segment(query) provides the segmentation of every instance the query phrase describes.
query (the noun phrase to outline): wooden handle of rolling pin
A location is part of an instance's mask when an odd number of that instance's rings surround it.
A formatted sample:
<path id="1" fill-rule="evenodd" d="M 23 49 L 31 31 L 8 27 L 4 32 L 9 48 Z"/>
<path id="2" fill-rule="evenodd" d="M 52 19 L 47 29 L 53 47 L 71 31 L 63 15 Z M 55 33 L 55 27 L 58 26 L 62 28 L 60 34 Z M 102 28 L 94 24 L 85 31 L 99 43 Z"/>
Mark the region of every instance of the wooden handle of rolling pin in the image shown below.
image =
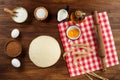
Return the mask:
<path id="1" fill-rule="evenodd" d="M 96 35 L 97 37 L 98 47 L 99 51 L 99 55 L 101 59 L 101 62 L 103 70 L 104 72 L 106 69 L 106 64 L 105 59 L 106 55 L 105 50 L 104 42 L 102 34 L 102 30 L 100 26 L 98 16 L 97 11 L 94 11 L 94 15 L 95 23 L 95 27 L 97 31 Z"/>
<path id="2" fill-rule="evenodd" d="M 94 11 L 94 20 L 95 18 L 94 22 L 95 20 L 95 25 L 99 25 L 99 22 L 98 15 L 97 11 Z"/>

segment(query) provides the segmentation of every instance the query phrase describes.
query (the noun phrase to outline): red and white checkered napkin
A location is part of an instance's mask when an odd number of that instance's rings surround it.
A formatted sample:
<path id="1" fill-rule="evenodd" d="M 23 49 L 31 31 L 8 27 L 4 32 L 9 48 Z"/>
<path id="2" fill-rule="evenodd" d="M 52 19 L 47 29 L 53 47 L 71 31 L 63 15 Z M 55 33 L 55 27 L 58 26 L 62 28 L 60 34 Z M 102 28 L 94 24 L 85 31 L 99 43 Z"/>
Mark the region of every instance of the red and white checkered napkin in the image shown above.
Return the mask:
<path id="1" fill-rule="evenodd" d="M 66 33 L 66 29 L 71 25 L 76 25 L 75 23 L 71 22 L 63 22 L 59 24 L 58 25 L 59 30 L 60 34 L 60 35 L 64 49 L 64 51 L 68 51 L 70 48 L 72 44 L 77 43 L 89 43 L 90 48 L 91 48 L 95 51 L 88 54 L 90 55 L 88 55 L 83 57 L 76 61 L 78 62 L 74 64 L 73 61 L 73 55 L 69 53 L 68 53 L 66 57 L 66 61 L 70 76 L 74 76 L 83 74 L 91 71 L 100 70 L 102 67 L 100 59 L 98 56 L 99 52 L 98 51 L 95 37 L 94 28 L 93 16 L 87 16 L 85 19 L 85 21 L 83 23 L 77 24 L 81 30 L 82 34 L 80 38 L 76 40 L 71 40 L 71 41 L 67 38 Z M 116 50 L 113 37 L 110 25 L 107 14 L 106 12 L 103 12 L 98 14 L 99 18 L 99 22 L 101 26 L 104 40 L 105 47 L 106 53 L 106 61 L 107 67 L 113 66 L 117 64 L 119 64 Z M 78 67 L 82 67 L 83 70 L 79 70 L 81 69 Z"/>

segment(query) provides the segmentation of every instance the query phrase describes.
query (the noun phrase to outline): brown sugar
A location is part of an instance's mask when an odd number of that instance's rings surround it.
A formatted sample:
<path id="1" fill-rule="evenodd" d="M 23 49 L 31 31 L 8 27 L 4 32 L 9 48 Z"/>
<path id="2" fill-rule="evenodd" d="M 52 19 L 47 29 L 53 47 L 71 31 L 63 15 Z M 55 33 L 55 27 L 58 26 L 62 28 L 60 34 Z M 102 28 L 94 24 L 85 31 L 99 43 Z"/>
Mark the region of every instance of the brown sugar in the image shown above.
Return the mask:
<path id="1" fill-rule="evenodd" d="M 5 50 L 6 54 L 11 57 L 18 57 L 16 56 L 20 55 L 22 49 L 20 43 L 16 41 L 11 41 L 7 43 Z"/>

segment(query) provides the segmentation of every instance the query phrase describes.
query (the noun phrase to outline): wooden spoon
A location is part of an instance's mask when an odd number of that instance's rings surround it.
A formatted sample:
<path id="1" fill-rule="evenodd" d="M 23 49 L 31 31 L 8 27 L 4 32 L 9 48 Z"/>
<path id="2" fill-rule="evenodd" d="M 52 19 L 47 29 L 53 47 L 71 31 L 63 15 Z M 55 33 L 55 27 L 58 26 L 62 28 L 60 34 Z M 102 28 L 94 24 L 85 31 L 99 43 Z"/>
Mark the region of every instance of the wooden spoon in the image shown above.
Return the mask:
<path id="1" fill-rule="evenodd" d="M 8 9 L 10 8 L 4 8 L 4 11 L 8 13 L 13 16 L 16 16 L 17 17 L 15 13 L 17 12 L 13 12 L 15 11 Z"/>

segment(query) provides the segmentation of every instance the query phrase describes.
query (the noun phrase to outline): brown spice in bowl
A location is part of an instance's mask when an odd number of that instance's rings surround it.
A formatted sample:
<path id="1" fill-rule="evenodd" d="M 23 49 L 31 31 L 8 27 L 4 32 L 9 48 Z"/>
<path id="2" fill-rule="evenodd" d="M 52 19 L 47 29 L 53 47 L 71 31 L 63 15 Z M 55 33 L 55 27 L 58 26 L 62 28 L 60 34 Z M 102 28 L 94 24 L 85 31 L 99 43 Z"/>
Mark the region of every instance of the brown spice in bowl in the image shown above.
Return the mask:
<path id="1" fill-rule="evenodd" d="M 11 41 L 9 41 L 6 45 L 5 50 L 6 54 L 10 57 L 16 57 L 20 55 L 22 50 L 21 44 L 17 41 L 13 40 Z"/>

